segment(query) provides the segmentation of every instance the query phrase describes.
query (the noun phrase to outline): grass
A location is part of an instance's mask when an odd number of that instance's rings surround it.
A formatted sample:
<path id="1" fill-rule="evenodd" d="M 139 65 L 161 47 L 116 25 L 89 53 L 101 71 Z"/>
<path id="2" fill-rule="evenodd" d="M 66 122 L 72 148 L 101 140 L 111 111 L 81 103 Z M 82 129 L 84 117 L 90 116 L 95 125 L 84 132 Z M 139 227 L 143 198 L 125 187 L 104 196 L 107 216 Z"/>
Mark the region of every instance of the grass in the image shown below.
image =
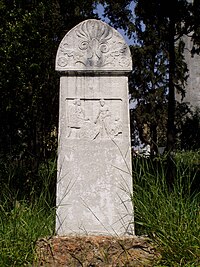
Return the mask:
<path id="1" fill-rule="evenodd" d="M 198 171 L 194 172 L 188 162 L 185 165 L 185 160 L 178 154 L 177 161 L 177 173 L 176 182 L 172 190 L 169 192 L 165 177 L 166 178 L 163 159 L 157 159 L 153 160 L 142 158 L 136 158 L 134 161 L 134 195 L 133 197 L 135 209 L 135 218 L 137 234 L 147 234 L 154 242 L 158 250 L 161 254 L 162 258 L 159 266 L 196 266 L 200 266 L 200 196 L 197 190 L 193 189 L 192 184 L 198 180 L 199 182 Z"/>
<path id="2" fill-rule="evenodd" d="M 179 266 L 192 267 L 196 267 L 200 266 L 200 209 L 199 180 L 199 172 L 200 152 L 191 152 L 189 153 L 177 153 L 176 157 L 177 173 L 176 182 L 172 190 L 169 192 L 165 177 L 165 159 L 159 158 L 153 160 L 142 158 L 134 158 L 133 165 L 133 171 L 134 191 L 133 198 L 135 210 L 136 235 L 148 235 L 155 245 L 162 257 L 156 266 L 162 267 L 166 266 L 173 267 Z M 30 199 L 26 198 L 19 200 L 17 193 L 13 193 L 6 184 L 2 186 L 0 209 L 0 266 L 6 267 L 23 266 L 31 266 L 35 258 L 35 246 L 38 239 L 42 237 L 54 235 L 55 209 L 53 208 L 54 198 L 51 193 L 53 185 L 52 178 L 55 179 L 55 162 L 51 162 L 48 169 L 42 164 L 37 178 L 39 185 L 34 187 Z M 34 190 L 37 191 L 34 198 Z M 12 180 L 14 175 L 12 172 Z"/>
<path id="3" fill-rule="evenodd" d="M 34 259 L 34 254 L 36 241 L 42 236 L 48 236 L 53 234 L 54 222 L 54 212 L 51 210 L 47 211 L 47 210 L 43 208 L 38 206 L 37 204 L 29 206 L 26 202 L 20 201 L 22 202 L 16 202 L 12 210 L 7 211 L 5 206 L 0 205 L 0 249 L 1 253 L 0 260 L 0 266 L 10 266 L 8 267 L 17 266 L 30 266 Z"/>
<path id="4" fill-rule="evenodd" d="M 55 169 L 55 164 L 52 163 L 50 170 L 45 169 L 44 165 L 41 166 L 37 179 L 39 186 L 35 186 L 30 192 L 29 196 L 24 195 L 24 199 L 20 197 L 23 194 L 17 194 L 17 191 L 9 188 L 9 184 L 13 184 L 15 176 L 14 170 L 12 170 L 12 174 L 7 179 L 8 183 L 1 184 L 0 220 L 0 266 L 5 267 L 13 267 L 32 266 L 32 264 L 35 259 L 35 246 L 38 239 L 42 237 L 54 235 L 55 224 L 55 209 L 52 204 L 55 198 L 50 193 L 48 188 L 52 185 L 55 174 L 51 169 Z"/>

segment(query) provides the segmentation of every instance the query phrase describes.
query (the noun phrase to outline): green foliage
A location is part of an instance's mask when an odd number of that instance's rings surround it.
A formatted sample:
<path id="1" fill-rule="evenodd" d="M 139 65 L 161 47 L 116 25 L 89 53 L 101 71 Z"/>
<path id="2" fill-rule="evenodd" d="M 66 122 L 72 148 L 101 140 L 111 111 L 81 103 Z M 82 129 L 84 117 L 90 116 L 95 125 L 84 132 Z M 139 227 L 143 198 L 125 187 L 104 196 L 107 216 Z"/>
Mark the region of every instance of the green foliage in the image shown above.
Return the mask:
<path id="1" fill-rule="evenodd" d="M 183 53 L 184 49 L 184 44 L 181 37 L 191 31 L 191 25 L 189 22 L 192 16 L 191 12 L 191 5 L 184 0 L 171 2 L 174 8 L 169 9 L 164 1 L 155 0 L 150 2 L 145 0 L 135 0 L 135 25 L 137 42 L 137 46 L 133 46 L 132 50 L 134 67 L 131 79 L 131 91 L 133 99 L 136 99 L 136 106 L 133 111 L 133 118 L 134 122 L 133 127 L 137 127 L 140 138 L 143 143 L 150 144 L 155 153 L 158 145 L 166 146 L 170 151 L 173 147 L 175 142 L 175 127 L 174 123 L 175 117 L 175 89 L 183 94 L 187 76 L 187 67 L 184 61 Z M 144 124 L 148 124 L 149 135 L 145 136 L 142 128 Z"/>
<path id="2" fill-rule="evenodd" d="M 1 218 L 0 223 L 0 248 L 1 252 L 0 261 L 0 266 L 17 266 L 21 267 L 32 263 L 34 259 L 35 250 L 35 246 L 38 239 L 45 236 L 51 236 L 54 230 L 54 226 L 55 214 L 53 209 L 46 210 L 46 208 L 40 206 L 37 202 L 33 205 L 29 205 L 26 201 L 16 201 L 14 206 L 11 210 L 7 210 L 7 208 L 4 204 L 0 206 L 0 214 Z"/>
<path id="3" fill-rule="evenodd" d="M 196 150 L 200 148 L 200 111 L 197 109 L 196 111 L 192 112 L 187 116 L 183 119 L 181 121 L 180 134 L 179 139 L 180 137 L 180 148 L 186 150 Z"/>
<path id="4" fill-rule="evenodd" d="M 59 78 L 55 72 L 54 65 L 57 47 L 65 33 L 82 20 L 94 17 L 93 10 L 97 2 L 105 5 L 105 13 L 114 27 L 124 29 L 129 36 L 135 38 L 136 46 L 131 48 L 134 66 L 133 74 L 130 85 L 132 97 L 137 100 L 137 105 L 134 111 L 133 125 L 137 127 L 145 143 L 150 141 L 152 145 L 164 142 L 163 133 L 166 128 L 167 110 L 169 82 L 169 41 L 170 27 L 169 22 L 173 18 L 175 28 L 174 43 L 186 33 L 193 32 L 193 41 L 199 46 L 199 2 L 194 0 L 194 7 L 184 0 L 167 3 L 160 1 L 135 0 L 136 5 L 134 21 L 130 8 L 131 1 L 103 1 L 80 0 L 78 6 L 76 1 L 71 0 L 65 1 L 48 0 L 36 1 L 12 1 L 0 0 L 0 13 L 1 17 L 0 34 L 1 39 L 0 54 L 1 63 L 0 68 L 1 77 L 0 84 L 0 119 L 1 123 L 0 144 L 0 201 L 0 249 L 1 253 L 0 266 L 22 266 L 32 262 L 35 242 L 40 236 L 51 235 L 54 227 L 55 185 L 56 177 L 55 158 L 57 146 L 58 98 Z M 188 152 L 187 154 L 176 154 L 176 180 L 170 194 L 166 182 L 165 162 L 155 160 L 150 162 L 144 159 L 135 160 L 134 185 L 135 189 L 134 198 L 137 229 L 138 233 L 146 233 L 152 237 L 158 245 L 163 256 L 163 262 L 171 266 L 199 266 L 199 234 L 200 230 L 199 205 L 199 153 Z M 199 149 L 199 116 L 195 113 L 193 117 L 188 117 L 181 127 L 181 148 L 188 149 Z M 187 69 L 183 57 L 184 45 L 181 40 L 175 51 L 175 71 L 173 75 L 173 81 L 175 88 L 184 94 L 184 85 L 187 78 Z M 146 122 L 151 132 L 146 140 L 144 139 L 143 126 Z M 192 52 L 198 52 L 198 47 L 194 47 Z M 167 8 L 171 4 L 173 8 Z"/>
<path id="5" fill-rule="evenodd" d="M 195 158 L 189 160 L 189 155 L 178 154 L 176 157 L 177 171 L 176 183 L 170 192 L 168 188 L 165 177 L 166 173 L 165 168 L 165 159 L 158 158 L 153 160 L 141 158 L 134 158 L 134 192 L 133 199 L 135 210 L 135 221 L 137 234 L 147 234 L 155 243 L 158 250 L 161 253 L 162 259 L 160 263 L 166 266 L 199 266 L 200 252 L 200 216 L 199 209 L 200 197 L 199 192 L 194 192 L 192 189 L 192 184 L 195 178 L 191 175 L 194 175 L 194 170 L 191 168 L 198 168 L 195 164 Z M 199 154 L 196 154 L 196 158 L 199 158 Z M 190 160 L 190 164 L 185 164 L 189 162 Z"/>
<path id="6" fill-rule="evenodd" d="M 151 148 L 154 152 L 157 152 L 157 145 L 165 146 L 165 138 L 163 138 L 164 134 L 162 133 L 166 132 L 167 112 L 167 88 L 166 69 L 164 65 L 166 58 L 161 49 L 159 45 L 154 40 L 154 46 L 151 42 L 150 44 L 146 33 L 143 45 L 133 46 L 131 48 L 133 59 L 133 64 L 134 68 L 130 78 L 130 91 L 132 99 L 134 100 L 136 105 L 131 111 L 131 123 L 132 129 L 136 128 L 138 130 L 140 139 L 144 144 L 150 144 Z M 147 125 L 148 133 L 144 132 L 144 126 Z M 153 33 L 147 30 L 149 36 Z"/>
<path id="7" fill-rule="evenodd" d="M 197 167 L 195 168 L 197 168 L 200 161 L 200 150 L 198 150 L 196 151 L 179 152 L 177 152 L 175 157 L 178 165 L 179 165 L 179 166 L 183 164 L 188 166 L 189 169 Z"/>
<path id="8" fill-rule="evenodd" d="M 57 174 L 56 167 L 56 158 L 53 160 L 49 160 L 40 164 L 38 168 L 38 172 L 33 174 L 29 169 L 29 165 L 25 165 L 18 161 L 12 161 L 8 158 L 0 160 L 0 175 L 1 181 L 0 188 L 1 192 L 0 197 L 0 203 L 7 203 L 6 206 L 11 208 L 15 205 L 15 201 L 27 201 L 30 205 L 36 201 L 40 201 L 41 196 L 42 198 L 41 200 L 43 207 L 45 203 L 47 208 L 51 208 L 55 206 L 56 190 L 56 178 Z"/>
<path id="9" fill-rule="evenodd" d="M 1 167 L 5 168 L 3 172 L 9 176 L 1 183 L 0 216 L 0 266 L 32 266 L 35 255 L 35 245 L 39 238 L 53 235 L 55 227 L 55 192 L 56 170 L 55 161 L 49 161 L 48 164 L 43 164 L 40 166 L 38 176 L 35 178 L 36 182 L 30 190 L 29 188 L 29 198 L 27 191 L 23 193 L 20 190 L 16 191 L 16 186 L 13 188 L 12 184 L 15 180 L 17 176 L 16 172 L 18 171 L 14 165 L 6 165 L 1 162 Z M 21 180 L 21 185 L 25 191 L 28 189 L 24 185 L 24 188 Z M 10 184 L 7 184 L 8 179 Z M 32 184 L 28 182 L 29 186 Z M 24 199 L 21 198 L 25 195 Z"/>
<path id="10" fill-rule="evenodd" d="M 93 12 L 96 2 L 85 0 L 79 1 L 79 5 L 74 0 L 62 1 L 50 0 L 34 1 L 30 0 L 26 1 L 12 1 L 0 0 L 0 14 L 1 18 L 0 33 L 1 38 L 0 55 L 1 62 L 0 69 L 1 76 L 0 85 L 0 119 L 1 123 L 0 142 L 0 179 L 7 184 L 9 189 L 20 198 L 29 197 L 32 199 L 32 190 L 39 189 L 42 182 L 37 176 L 40 171 L 41 165 L 49 164 L 49 160 L 56 157 L 57 151 L 57 141 L 59 84 L 59 77 L 55 70 L 55 59 L 58 46 L 61 40 L 68 30 L 84 19 L 95 17 Z"/>
<path id="11" fill-rule="evenodd" d="M 5 4 L 5 10 L 2 15 L 5 20 L 1 26 L 2 36 L 2 45 L 0 51 L 2 61 L 1 70 L 1 110 L 0 114 L 2 123 L 1 142 L 1 153 L 8 153 L 14 156 L 27 157 L 27 154 L 32 155 L 36 158 L 43 156 L 46 152 L 47 140 L 51 139 L 50 135 L 54 128 L 57 122 L 57 103 L 58 95 L 56 86 L 58 84 L 53 67 L 52 55 L 56 53 L 56 43 L 53 39 L 59 27 L 57 15 L 57 10 L 54 5 L 53 1 L 49 1 L 47 10 L 45 2 L 41 2 L 30 7 L 13 4 Z"/>
<path id="12" fill-rule="evenodd" d="M 132 36 L 133 32 L 133 31 L 135 28 L 133 23 L 132 22 L 132 12 L 130 8 L 130 6 L 132 2 L 132 0 L 117 0 L 119 1 L 113 0 L 108 0 L 110 1 L 102 0 L 97 1 L 104 6 L 104 12 L 103 16 L 107 18 L 110 22 L 111 25 L 117 29 L 118 28 L 122 29 L 130 36 Z"/>
<path id="13" fill-rule="evenodd" d="M 178 178 L 183 176 L 183 180 L 185 179 L 187 187 L 186 186 L 182 189 L 187 188 L 186 193 L 187 194 L 196 194 L 200 193 L 200 185 L 199 181 L 200 177 L 200 167 L 199 169 L 200 163 L 200 150 L 196 150 L 198 151 L 189 151 L 182 153 L 184 152 L 177 152 L 175 156 L 175 159 L 177 167 L 177 174 Z M 179 182 L 179 179 L 177 179 L 177 182 Z"/>
<path id="14" fill-rule="evenodd" d="M 36 242 L 40 237 L 45 236 L 49 236 L 53 234 L 54 223 L 54 219 L 55 215 L 52 209 L 48 211 L 43 208 L 38 206 L 37 204 L 29 206 L 27 203 L 22 201 L 23 202 L 16 202 L 12 210 L 8 211 L 4 205 L 0 205 L 0 218 L 1 216 L 0 225 L 0 266 L 17 266 L 21 267 L 32 263 L 34 259 L 34 255 Z"/>

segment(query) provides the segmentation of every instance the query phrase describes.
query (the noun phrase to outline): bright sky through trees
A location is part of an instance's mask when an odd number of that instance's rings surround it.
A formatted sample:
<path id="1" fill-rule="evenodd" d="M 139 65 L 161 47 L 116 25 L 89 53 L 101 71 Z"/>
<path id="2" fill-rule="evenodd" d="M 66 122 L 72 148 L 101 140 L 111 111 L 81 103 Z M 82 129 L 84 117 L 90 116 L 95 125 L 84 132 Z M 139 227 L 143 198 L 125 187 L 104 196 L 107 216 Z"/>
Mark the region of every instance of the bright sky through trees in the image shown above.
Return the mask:
<path id="1" fill-rule="evenodd" d="M 104 8 L 102 4 L 98 4 L 96 9 L 95 12 L 102 20 L 103 21 L 109 24 L 110 22 L 110 20 L 106 17 L 103 16 L 104 10 Z M 132 45 L 134 42 L 132 38 L 132 40 L 127 36 L 123 30 L 118 28 L 117 30 L 119 31 L 124 38 L 126 42 L 128 45 Z M 133 14 L 134 7 L 134 3 L 133 0 L 130 6 L 130 11 L 131 9 Z"/>

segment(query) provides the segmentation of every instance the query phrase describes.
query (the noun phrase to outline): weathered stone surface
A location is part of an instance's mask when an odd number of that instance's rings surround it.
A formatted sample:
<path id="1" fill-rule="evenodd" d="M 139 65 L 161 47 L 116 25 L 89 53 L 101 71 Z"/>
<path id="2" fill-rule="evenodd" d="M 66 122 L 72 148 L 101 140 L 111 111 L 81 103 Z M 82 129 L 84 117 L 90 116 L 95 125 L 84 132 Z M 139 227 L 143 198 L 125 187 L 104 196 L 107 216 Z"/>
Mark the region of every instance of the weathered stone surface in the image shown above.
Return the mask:
<path id="1" fill-rule="evenodd" d="M 132 185 L 130 150 L 129 113 L 128 104 L 128 78 L 125 74 L 131 67 L 131 61 L 130 52 L 119 33 L 101 21 L 95 20 L 88 20 L 81 23 L 74 28 L 65 36 L 58 49 L 56 61 L 56 69 L 61 72 L 60 85 L 60 103 L 58 165 L 57 196 L 57 215 L 56 230 L 58 235 L 83 234 L 110 235 L 134 234 L 133 221 L 133 213 L 131 201 Z"/>
<path id="2" fill-rule="evenodd" d="M 190 107 L 194 108 L 196 107 L 200 108 L 200 89 L 199 91 L 200 85 L 200 67 L 199 69 L 200 63 L 200 55 L 196 54 L 193 56 L 191 55 L 192 45 L 193 45 L 190 37 L 186 36 L 184 38 L 185 45 L 184 54 L 188 69 L 188 76 L 187 83 L 185 89 L 185 96 L 183 100 L 183 102 L 188 103 Z M 179 102 L 181 102 L 181 95 L 177 93 L 176 97 Z"/>
<path id="3" fill-rule="evenodd" d="M 130 71 L 132 67 L 130 52 L 128 45 L 124 41 L 121 35 L 114 29 L 101 21 L 91 19 L 83 22 L 79 24 L 65 35 L 59 46 L 56 59 L 56 71 L 63 71 L 82 70 L 85 72 L 89 70 L 94 70 L 103 71 L 107 70 L 118 71 Z"/>
<path id="4" fill-rule="evenodd" d="M 147 267 L 154 266 L 154 263 L 160 259 L 160 255 L 159 254 L 148 239 L 143 237 L 132 237 L 134 238 L 126 237 L 120 238 L 105 236 L 84 236 L 80 237 L 76 236 L 74 237 L 55 237 L 48 239 L 42 239 L 38 241 L 36 246 L 37 250 L 37 260 L 33 266 L 37 267 L 42 266 L 50 267 L 63 266 L 73 267 L 78 266 L 82 266 L 86 267 L 90 266 L 103 267 L 135 267 Z"/>

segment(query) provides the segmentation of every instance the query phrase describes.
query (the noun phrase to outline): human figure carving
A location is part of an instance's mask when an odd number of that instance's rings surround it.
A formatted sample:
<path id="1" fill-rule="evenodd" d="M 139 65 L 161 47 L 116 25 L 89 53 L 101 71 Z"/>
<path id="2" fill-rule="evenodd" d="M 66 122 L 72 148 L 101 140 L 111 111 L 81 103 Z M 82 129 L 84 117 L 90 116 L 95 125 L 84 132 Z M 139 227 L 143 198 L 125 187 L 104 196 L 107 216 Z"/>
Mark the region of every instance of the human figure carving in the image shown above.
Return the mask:
<path id="1" fill-rule="evenodd" d="M 81 103 L 80 99 L 76 99 L 73 101 L 73 105 L 72 105 L 69 110 L 68 123 L 68 130 L 67 137 L 75 138 L 79 138 L 80 134 L 80 130 L 85 120 L 85 114 L 83 108 L 81 107 Z"/>
<path id="2" fill-rule="evenodd" d="M 95 122 L 99 127 L 99 131 L 101 138 L 104 138 L 108 136 L 109 132 L 109 128 L 110 124 L 111 114 L 109 110 L 109 108 L 105 102 L 105 100 L 104 99 L 100 99 L 99 104 L 100 102 L 100 106 L 98 114 L 96 119 Z"/>
<path id="3" fill-rule="evenodd" d="M 110 133 L 111 138 L 114 138 L 122 134 L 122 125 L 119 117 L 117 117 L 114 122 L 111 128 Z"/>

